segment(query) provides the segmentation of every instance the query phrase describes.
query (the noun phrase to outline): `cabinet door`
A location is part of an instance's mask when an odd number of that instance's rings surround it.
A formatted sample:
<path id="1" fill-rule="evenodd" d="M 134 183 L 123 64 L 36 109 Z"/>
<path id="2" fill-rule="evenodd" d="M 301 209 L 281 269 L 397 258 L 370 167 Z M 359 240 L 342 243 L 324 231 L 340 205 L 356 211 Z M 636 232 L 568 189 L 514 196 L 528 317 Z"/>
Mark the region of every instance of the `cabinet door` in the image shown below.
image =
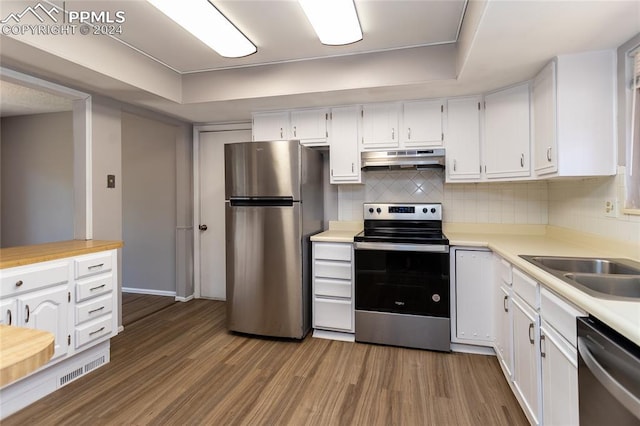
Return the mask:
<path id="1" fill-rule="evenodd" d="M 253 119 L 252 132 L 254 141 L 264 141 L 289 139 L 289 112 L 273 112 L 271 113 L 261 113 L 253 115 Z"/>
<path id="2" fill-rule="evenodd" d="M 448 111 L 447 118 L 446 149 L 447 165 L 446 170 L 447 180 L 457 180 L 480 179 L 480 97 L 449 99 L 446 106 Z"/>
<path id="3" fill-rule="evenodd" d="M 513 320 L 513 314 L 512 316 L 513 307 L 510 288 L 506 286 L 497 284 L 495 293 L 496 295 L 494 309 L 495 337 L 494 348 L 507 378 L 511 379 L 513 375 L 513 330 L 512 326 Z"/>
<path id="4" fill-rule="evenodd" d="M 541 331 L 542 381 L 543 409 L 543 425 L 579 425 L 578 383 L 577 354 L 575 349 L 552 328 L 546 322 L 542 320 Z"/>
<path id="5" fill-rule="evenodd" d="M 408 147 L 426 147 L 443 146 L 444 142 L 443 122 L 444 110 L 444 100 L 432 100 L 430 101 L 425 101 L 407 102 L 403 104 L 403 122 L 402 131 L 400 137 L 402 145 Z"/>
<path id="6" fill-rule="evenodd" d="M 333 108 L 331 114 L 330 151 L 330 155 L 331 183 L 360 183 L 361 179 L 360 160 L 360 153 L 358 147 L 358 121 L 359 107 L 355 106 Z"/>
<path id="7" fill-rule="evenodd" d="M 52 333 L 55 337 L 55 348 L 52 359 L 54 359 L 67 354 L 69 348 L 68 337 L 68 319 L 69 295 L 67 287 L 56 287 L 23 295 L 20 299 L 20 308 L 22 311 L 22 326 L 35 329 L 43 330 Z"/>
<path id="8" fill-rule="evenodd" d="M 0 301 L 0 324 L 5 325 L 16 325 L 18 319 L 17 318 L 18 311 L 17 306 L 17 299 L 10 298 Z"/>
<path id="9" fill-rule="evenodd" d="M 532 113 L 533 129 L 533 137 L 534 165 L 536 173 L 539 175 L 550 173 L 557 171 L 557 153 L 556 104 L 556 75 L 555 68 L 556 64 L 553 60 L 537 75 L 533 83 L 532 90 L 533 114 Z"/>
<path id="10" fill-rule="evenodd" d="M 493 341 L 493 322 L 492 313 L 493 309 L 492 278 L 492 253 L 488 251 L 478 251 L 456 250 L 455 266 L 456 280 L 456 337 L 463 343 L 469 343 L 490 346 Z"/>
<path id="11" fill-rule="evenodd" d="M 362 106 L 362 145 L 363 149 L 375 149 L 389 147 L 389 148 L 398 147 L 399 143 L 399 130 L 398 126 L 399 108 L 397 104 L 370 104 Z"/>
<path id="12" fill-rule="evenodd" d="M 302 145 L 311 146 L 318 146 L 327 145 L 328 132 L 327 129 L 328 113 L 326 109 L 314 109 L 310 110 L 297 110 L 291 111 L 291 137 L 294 139 L 299 139 Z"/>
<path id="13" fill-rule="evenodd" d="M 513 299 L 514 367 L 513 378 L 515 387 L 525 405 L 523 408 L 530 422 L 535 425 L 540 424 L 540 366 L 538 314 L 521 299 L 516 295 Z"/>
<path id="14" fill-rule="evenodd" d="M 489 94 L 485 98 L 485 170 L 487 178 L 506 178 L 530 175 L 530 120 L 529 87 L 527 83 Z"/>

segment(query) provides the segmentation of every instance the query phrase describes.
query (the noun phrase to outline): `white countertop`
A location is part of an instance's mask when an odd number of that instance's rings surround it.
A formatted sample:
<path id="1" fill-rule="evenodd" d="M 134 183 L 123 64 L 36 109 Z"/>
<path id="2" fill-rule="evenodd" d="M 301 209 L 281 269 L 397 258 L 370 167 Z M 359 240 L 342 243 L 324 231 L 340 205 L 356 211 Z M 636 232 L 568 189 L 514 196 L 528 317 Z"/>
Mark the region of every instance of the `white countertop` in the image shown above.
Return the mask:
<path id="1" fill-rule="evenodd" d="M 353 237 L 363 230 L 363 221 L 330 221 L 328 230 L 311 236 L 310 240 L 317 242 L 342 242 L 349 243 L 353 242 Z"/>
<path id="2" fill-rule="evenodd" d="M 626 301 L 610 300 L 593 297 L 579 290 L 519 257 L 523 255 L 581 256 L 590 257 L 621 257 L 640 261 L 640 245 L 627 244 L 549 226 L 506 226 L 500 225 L 499 229 L 492 225 L 445 224 L 445 233 L 449 239 L 451 246 L 487 247 L 542 284 L 607 324 L 640 346 L 640 301 Z"/>

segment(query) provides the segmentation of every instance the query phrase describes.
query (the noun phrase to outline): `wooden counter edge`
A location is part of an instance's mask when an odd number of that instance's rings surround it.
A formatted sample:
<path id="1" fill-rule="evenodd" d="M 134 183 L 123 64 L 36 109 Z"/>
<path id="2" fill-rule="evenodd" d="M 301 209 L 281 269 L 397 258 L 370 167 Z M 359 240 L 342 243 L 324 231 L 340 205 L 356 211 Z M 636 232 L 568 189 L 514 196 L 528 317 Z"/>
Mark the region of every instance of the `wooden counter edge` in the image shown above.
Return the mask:
<path id="1" fill-rule="evenodd" d="M 114 249 L 120 248 L 124 246 L 123 241 L 99 240 L 72 240 L 60 242 L 40 244 L 31 246 L 23 246 L 0 249 L 0 269 L 3 269 L 59 259 L 87 254 Z"/>
<path id="2" fill-rule="evenodd" d="M 0 325 L 0 388 L 21 378 L 36 370 L 48 362 L 54 354 L 54 335 L 45 331 L 5 325 Z"/>

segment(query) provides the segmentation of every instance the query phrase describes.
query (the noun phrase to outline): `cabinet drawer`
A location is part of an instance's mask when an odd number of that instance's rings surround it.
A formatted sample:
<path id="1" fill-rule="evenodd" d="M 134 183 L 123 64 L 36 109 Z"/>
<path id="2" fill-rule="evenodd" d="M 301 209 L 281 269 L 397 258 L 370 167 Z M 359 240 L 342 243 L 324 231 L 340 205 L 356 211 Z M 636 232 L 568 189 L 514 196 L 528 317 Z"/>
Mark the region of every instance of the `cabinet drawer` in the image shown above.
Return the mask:
<path id="1" fill-rule="evenodd" d="M 75 324 L 77 325 L 81 323 L 101 316 L 112 312 L 113 302 L 112 294 L 108 294 L 76 306 L 76 313 Z"/>
<path id="2" fill-rule="evenodd" d="M 51 263 L 45 265 L 41 264 L 33 266 L 24 266 L 2 270 L 1 273 L 1 289 L 0 296 L 4 297 L 48 287 L 54 285 L 65 283 L 69 280 L 69 263 L 64 261 Z"/>
<path id="3" fill-rule="evenodd" d="M 80 302 L 87 299 L 103 294 L 110 293 L 113 289 L 113 279 L 112 274 L 105 274 L 105 275 L 85 280 L 77 284 L 76 289 L 76 302 Z"/>
<path id="4" fill-rule="evenodd" d="M 76 327 L 75 333 L 76 335 L 76 342 L 75 347 L 77 348 L 91 342 L 99 339 L 105 336 L 111 335 L 113 323 L 113 319 L 111 314 L 107 315 L 98 320 Z"/>
<path id="5" fill-rule="evenodd" d="M 75 277 L 80 278 L 109 271 L 112 269 L 112 257 L 111 252 L 104 252 L 86 256 L 76 259 L 75 264 Z"/>
<path id="6" fill-rule="evenodd" d="M 342 279 L 346 280 L 350 280 L 352 275 L 352 268 L 350 262 L 339 262 L 316 260 L 314 263 L 314 272 L 313 270 L 314 277 L 320 277 Z"/>
<path id="7" fill-rule="evenodd" d="M 511 264 L 502 258 L 498 257 L 495 262 L 496 272 L 497 276 L 501 279 L 501 281 L 511 286 L 513 280 Z"/>
<path id="8" fill-rule="evenodd" d="M 538 283 L 527 275 L 517 269 L 513 269 L 513 287 L 515 292 L 527 303 L 532 307 L 537 310 L 540 305 L 539 300 Z"/>
<path id="9" fill-rule="evenodd" d="M 314 259 L 334 260 L 345 261 L 351 261 L 352 257 L 352 244 L 342 243 L 319 243 L 315 242 L 314 245 Z"/>
<path id="10" fill-rule="evenodd" d="M 557 331 L 575 347 L 577 346 L 577 330 L 576 317 L 583 316 L 587 313 L 543 287 L 541 290 L 541 304 L 540 309 L 542 319 Z"/>
<path id="11" fill-rule="evenodd" d="M 347 280 L 340 280 L 320 278 L 315 278 L 314 281 L 315 286 L 314 289 L 314 294 L 317 296 L 339 297 L 346 298 L 352 298 L 352 288 L 351 281 Z"/>
<path id="12" fill-rule="evenodd" d="M 353 331 L 352 312 L 352 305 L 351 301 L 335 300 L 330 299 L 314 298 L 314 310 L 313 315 L 315 328 L 327 328 L 345 331 Z"/>

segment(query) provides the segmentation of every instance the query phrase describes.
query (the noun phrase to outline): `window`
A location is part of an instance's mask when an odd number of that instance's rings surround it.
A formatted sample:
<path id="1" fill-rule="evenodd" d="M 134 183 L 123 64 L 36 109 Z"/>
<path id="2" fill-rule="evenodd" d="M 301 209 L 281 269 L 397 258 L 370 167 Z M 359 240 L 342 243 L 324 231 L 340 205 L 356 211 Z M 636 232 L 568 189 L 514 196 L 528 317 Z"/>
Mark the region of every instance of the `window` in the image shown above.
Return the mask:
<path id="1" fill-rule="evenodd" d="M 636 49 L 634 57 L 634 70 L 632 84 L 633 95 L 632 102 L 631 136 L 627 147 L 626 176 L 625 213 L 632 214 L 640 214 L 640 49 Z"/>

